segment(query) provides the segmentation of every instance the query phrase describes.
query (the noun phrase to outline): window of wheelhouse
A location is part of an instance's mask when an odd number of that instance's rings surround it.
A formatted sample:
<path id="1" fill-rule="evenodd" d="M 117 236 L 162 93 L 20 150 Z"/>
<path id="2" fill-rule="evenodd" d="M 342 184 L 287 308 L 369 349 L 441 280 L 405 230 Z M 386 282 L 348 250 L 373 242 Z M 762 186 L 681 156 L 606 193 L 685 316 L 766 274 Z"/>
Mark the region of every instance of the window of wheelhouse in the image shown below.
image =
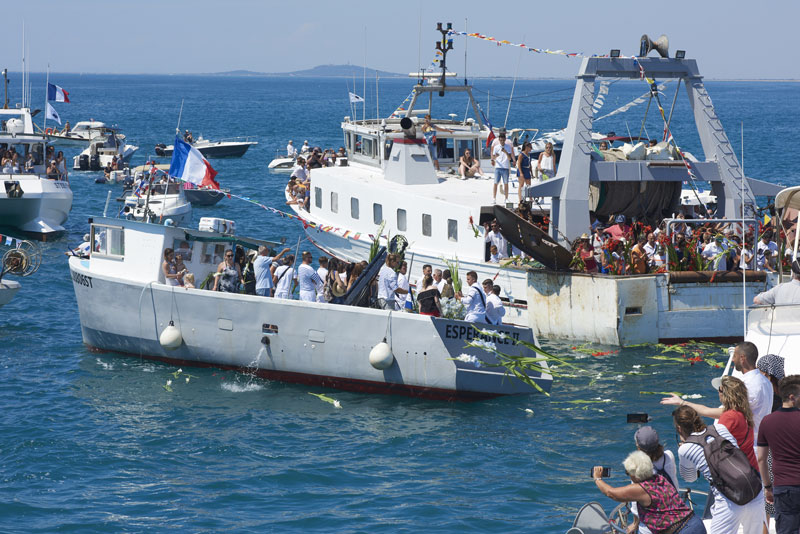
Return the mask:
<path id="1" fill-rule="evenodd" d="M 331 192 L 331 198 L 330 209 L 332 213 L 338 213 L 338 193 L 336 192 Z"/>
<path id="2" fill-rule="evenodd" d="M 354 219 L 359 219 L 359 199 L 355 197 L 351 197 L 350 202 L 351 213 L 351 217 Z"/>
<path id="3" fill-rule="evenodd" d="M 431 215 L 427 214 L 422 214 L 422 234 L 425 236 L 432 236 L 432 220 Z"/>
<path id="4" fill-rule="evenodd" d="M 406 210 L 402 209 L 397 209 L 397 227 L 398 231 L 407 231 L 407 215 Z"/>
<path id="5" fill-rule="evenodd" d="M 362 137 L 362 154 L 367 157 L 371 158 L 376 156 L 375 145 L 375 139 L 368 137 Z"/>
<path id="6" fill-rule="evenodd" d="M 314 188 L 315 196 L 315 207 L 321 209 L 322 207 L 322 191 L 320 187 L 316 187 Z"/>
<path id="7" fill-rule="evenodd" d="M 375 225 L 380 224 L 383 220 L 382 205 L 377 203 L 373 203 L 373 221 Z"/>
<path id="8" fill-rule="evenodd" d="M 123 227 L 98 224 L 93 224 L 91 229 L 92 257 L 104 257 L 114 259 L 124 259 L 124 231 Z"/>
<path id="9" fill-rule="evenodd" d="M 458 228 L 457 221 L 452 219 L 447 219 L 447 223 L 448 241 L 458 241 Z"/>
<path id="10" fill-rule="evenodd" d="M 475 142 L 473 139 L 462 139 L 456 141 L 456 150 L 455 159 L 457 160 L 464 155 L 465 150 L 469 149 L 473 157 L 479 159 L 480 157 L 480 153 L 476 151 Z"/>

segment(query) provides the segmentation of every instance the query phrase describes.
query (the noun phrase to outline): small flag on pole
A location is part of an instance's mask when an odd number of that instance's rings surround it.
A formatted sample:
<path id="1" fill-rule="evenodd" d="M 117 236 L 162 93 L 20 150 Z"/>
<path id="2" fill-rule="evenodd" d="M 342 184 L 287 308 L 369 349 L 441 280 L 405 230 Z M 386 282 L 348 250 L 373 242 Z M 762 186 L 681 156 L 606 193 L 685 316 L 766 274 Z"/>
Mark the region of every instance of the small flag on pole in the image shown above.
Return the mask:
<path id="1" fill-rule="evenodd" d="M 69 93 L 59 86 L 52 84 L 48 83 L 48 100 L 58 102 L 70 103 L 68 95 Z"/>
<path id="2" fill-rule="evenodd" d="M 46 119 L 49 119 L 54 120 L 60 125 L 61 125 L 61 121 L 59 115 L 51 105 L 48 101 L 46 104 Z"/>
<path id="3" fill-rule="evenodd" d="M 349 92 L 349 99 L 350 103 L 362 103 L 364 102 L 364 98 L 352 92 Z"/>

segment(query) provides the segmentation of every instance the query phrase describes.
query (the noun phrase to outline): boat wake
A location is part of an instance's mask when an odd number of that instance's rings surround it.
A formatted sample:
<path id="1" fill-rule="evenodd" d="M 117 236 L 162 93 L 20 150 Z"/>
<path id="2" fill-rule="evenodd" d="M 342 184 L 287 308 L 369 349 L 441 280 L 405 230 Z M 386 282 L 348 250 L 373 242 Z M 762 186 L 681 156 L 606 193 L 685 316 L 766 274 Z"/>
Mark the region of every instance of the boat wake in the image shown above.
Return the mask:
<path id="1" fill-rule="evenodd" d="M 234 382 L 225 382 L 221 384 L 222 389 L 234 393 L 244 393 L 248 392 L 259 391 L 265 389 L 264 385 L 253 382 L 249 382 L 245 384 L 242 384 Z"/>

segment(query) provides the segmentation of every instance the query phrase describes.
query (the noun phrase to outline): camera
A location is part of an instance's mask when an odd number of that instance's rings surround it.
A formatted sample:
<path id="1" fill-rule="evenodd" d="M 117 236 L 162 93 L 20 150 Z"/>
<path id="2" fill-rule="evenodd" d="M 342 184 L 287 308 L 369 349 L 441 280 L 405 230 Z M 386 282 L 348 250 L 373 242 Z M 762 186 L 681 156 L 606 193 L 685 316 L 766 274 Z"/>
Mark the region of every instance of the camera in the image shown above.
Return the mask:
<path id="1" fill-rule="evenodd" d="M 603 467 L 602 469 L 601 478 L 606 478 L 610 476 L 610 468 L 608 467 Z M 590 471 L 590 476 L 594 478 L 594 469 L 593 467 Z"/>
<path id="2" fill-rule="evenodd" d="M 628 413 L 627 416 L 627 424 L 638 423 L 647 423 L 650 419 L 647 413 Z"/>

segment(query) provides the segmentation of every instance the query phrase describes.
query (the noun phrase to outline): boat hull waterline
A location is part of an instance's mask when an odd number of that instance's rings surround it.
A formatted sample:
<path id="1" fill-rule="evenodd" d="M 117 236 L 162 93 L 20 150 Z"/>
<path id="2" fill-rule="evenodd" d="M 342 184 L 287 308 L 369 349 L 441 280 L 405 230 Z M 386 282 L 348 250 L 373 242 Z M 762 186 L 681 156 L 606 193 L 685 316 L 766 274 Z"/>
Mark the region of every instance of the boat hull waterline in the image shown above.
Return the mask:
<path id="1" fill-rule="evenodd" d="M 399 394 L 436 399 L 475 399 L 536 392 L 533 388 L 506 374 L 502 368 L 484 367 L 452 359 L 468 353 L 491 363 L 494 357 L 483 350 L 466 346 L 466 342 L 478 335 L 469 323 L 404 313 L 337 305 L 304 302 L 172 287 L 153 282 L 146 283 L 126 281 L 92 273 L 86 260 L 70 258 L 70 269 L 80 314 L 83 341 L 89 347 L 178 364 L 239 370 L 265 378 L 362 392 Z M 387 370 L 374 369 L 369 362 L 369 353 L 385 336 L 393 348 L 394 362 Z M 171 319 L 180 330 L 184 342 L 175 350 L 166 350 L 159 342 L 159 336 Z M 534 342 L 531 330 L 506 326 L 494 327 L 482 325 L 525 341 Z M 510 355 L 526 350 L 506 339 L 499 348 Z M 552 382 L 550 374 L 534 377 L 543 390 L 548 391 Z"/>

